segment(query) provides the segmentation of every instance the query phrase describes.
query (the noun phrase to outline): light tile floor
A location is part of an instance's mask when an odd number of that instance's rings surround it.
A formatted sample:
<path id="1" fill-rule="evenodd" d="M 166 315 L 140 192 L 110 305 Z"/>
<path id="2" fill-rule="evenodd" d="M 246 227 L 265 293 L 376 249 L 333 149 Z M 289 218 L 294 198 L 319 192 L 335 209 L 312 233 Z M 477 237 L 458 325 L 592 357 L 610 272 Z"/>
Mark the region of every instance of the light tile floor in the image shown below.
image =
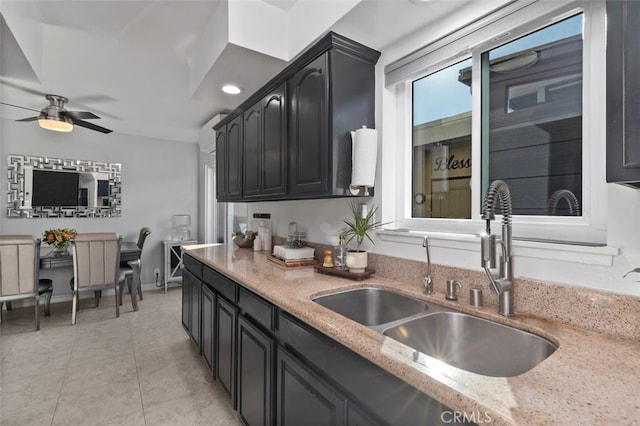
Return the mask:
<path id="1" fill-rule="evenodd" d="M 114 296 L 104 295 L 98 308 L 93 308 L 93 298 L 81 300 L 76 325 L 71 326 L 71 303 L 51 304 L 51 317 L 41 317 L 41 330 L 34 332 L 33 308 L 20 308 L 4 313 L 0 331 L 0 425 L 216 425 L 241 425 L 228 397 L 217 382 L 213 381 L 203 361 L 181 326 L 181 289 L 175 286 L 165 295 L 163 289 L 144 292 L 144 300 L 139 302 L 140 310 L 134 313 L 126 296 L 119 319 L 115 317 Z"/>

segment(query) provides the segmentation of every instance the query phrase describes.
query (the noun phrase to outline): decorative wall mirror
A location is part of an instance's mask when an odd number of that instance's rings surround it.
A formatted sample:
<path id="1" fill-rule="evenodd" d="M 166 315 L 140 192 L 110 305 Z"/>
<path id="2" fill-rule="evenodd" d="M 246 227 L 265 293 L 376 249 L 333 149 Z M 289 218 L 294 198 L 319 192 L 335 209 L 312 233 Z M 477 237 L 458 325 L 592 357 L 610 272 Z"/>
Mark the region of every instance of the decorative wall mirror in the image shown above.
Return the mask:
<path id="1" fill-rule="evenodd" d="M 17 218 L 93 217 L 121 217 L 121 164 L 79 160 L 74 160 L 45 157 L 14 155 L 10 154 L 7 158 L 8 182 L 7 216 Z"/>

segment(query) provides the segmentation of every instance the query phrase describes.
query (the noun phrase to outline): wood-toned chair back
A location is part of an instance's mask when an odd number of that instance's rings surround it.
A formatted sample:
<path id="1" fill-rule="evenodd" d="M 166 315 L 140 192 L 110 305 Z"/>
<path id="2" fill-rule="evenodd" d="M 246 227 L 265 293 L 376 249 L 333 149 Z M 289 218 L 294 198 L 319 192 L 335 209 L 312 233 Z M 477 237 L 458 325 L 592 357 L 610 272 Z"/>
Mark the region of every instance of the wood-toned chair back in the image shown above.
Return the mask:
<path id="1" fill-rule="evenodd" d="M 77 234 L 72 242 L 72 246 L 74 263 L 74 285 L 76 289 L 84 287 L 101 286 L 105 286 L 115 283 L 119 278 L 120 239 L 116 233 L 84 233 L 82 234 Z"/>
<path id="2" fill-rule="evenodd" d="M 4 235 L 0 237 L 0 297 L 24 294 L 32 294 L 37 291 L 38 283 L 39 241 L 34 239 L 32 235 Z"/>

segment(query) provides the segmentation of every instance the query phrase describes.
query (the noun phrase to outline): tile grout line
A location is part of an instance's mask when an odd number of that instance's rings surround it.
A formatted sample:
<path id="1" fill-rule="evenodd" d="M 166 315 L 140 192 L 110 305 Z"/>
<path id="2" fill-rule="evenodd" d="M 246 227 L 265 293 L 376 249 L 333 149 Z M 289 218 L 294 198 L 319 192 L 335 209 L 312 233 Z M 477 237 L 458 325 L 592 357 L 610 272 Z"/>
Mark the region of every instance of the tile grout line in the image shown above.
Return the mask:
<path id="1" fill-rule="evenodd" d="M 74 337 L 72 346 L 69 352 L 69 356 L 67 362 L 64 375 L 58 391 L 58 396 L 56 401 L 56 405 L 52 416 L 50 426 L 53 426 L 55 417 L 58 409 L 63 388 L 66 381 L 70 366 L 71 362 L 71 358 L 74 350 L 76 346 L 78 335 L 78 330 L 76 327 L 74 330 Z"/>
<path id="2" fill-rule="evenodd" d="M 138 365 L 138 360 L 135 347 L 132 326 L 132 322 L 130 316 L 128 319 L 130 338 L 134 360 L 135 367 L 136 371 L 136 376 L 140 398 L 140 402 L 143 416 L 144 424 L 147 425 L 147 421 L 146 419 L 144 402 L 140 380 L 139 370 Z"/>

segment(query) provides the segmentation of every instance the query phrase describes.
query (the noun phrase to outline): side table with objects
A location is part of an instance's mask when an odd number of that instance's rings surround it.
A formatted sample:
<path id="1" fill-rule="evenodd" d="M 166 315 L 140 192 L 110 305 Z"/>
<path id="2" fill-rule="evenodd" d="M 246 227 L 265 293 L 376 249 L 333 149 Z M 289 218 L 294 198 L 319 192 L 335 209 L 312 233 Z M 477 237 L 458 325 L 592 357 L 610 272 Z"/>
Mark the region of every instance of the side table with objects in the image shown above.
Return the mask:
<path id="1" fill-rule="evenodd" d="M 163 280 L 165 293 L 167 293 L 167 287 L 170 282 L 182 282 L 182 266 L 183 266 L 181 246 L 197 244 L 197 240 L 183 240 L 179 241 L 169 240 L 164 240 L 163 243 L 164 247 L 163 254 L 164 275 Z"/>

